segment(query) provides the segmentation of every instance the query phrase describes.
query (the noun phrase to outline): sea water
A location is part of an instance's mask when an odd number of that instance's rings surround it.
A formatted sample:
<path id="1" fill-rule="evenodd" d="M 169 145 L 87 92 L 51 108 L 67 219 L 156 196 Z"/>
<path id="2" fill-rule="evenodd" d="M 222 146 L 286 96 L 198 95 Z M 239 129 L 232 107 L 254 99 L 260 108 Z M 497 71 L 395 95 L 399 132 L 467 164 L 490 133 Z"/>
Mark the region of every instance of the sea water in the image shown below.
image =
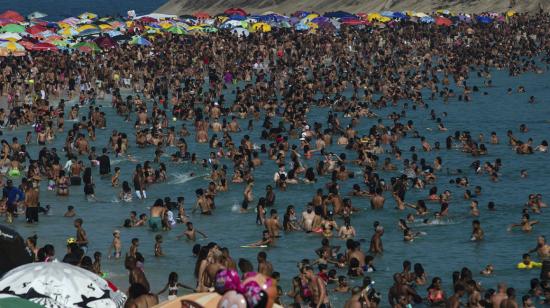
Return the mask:
<path id="1" fill-rule="evenodd" d="M 522 295 L 528 291 L 529 280 L 539 276 L 538 271 L 519 271 L 515 267 L 522 254 L 535 247 L 537 234 L 548 234 L 549 214 L 531 215 L 540 222 L 532 233 L 506 232 L 508 224 L 519 222 L 528 194 L 540 193 L 547 198 L 550 192 L 548 181 L 550 154 L 516 155 L 507 144 L 506 131 L 511 128 L 522 141 L 532 137 L 535 145 L 550 137 L 549 75 L 528 74 L 510 79 L 505 72 L 492 72 L 494 88 L 480 88 L 490 94 L 473 93 L 473 102 L 461 102 L 454 99 L 445 105 L 442 100 L 428 101 L 429 108 L 414 111 L 409 107 L 405 121 L 412 120 L 417 129 L 432 143 L 438 141 L 444 146 L 446 137 L 456 130 L 468 130 L 475 139 L 482 132 L 487 139 L 494 130 L 502 141 L 497 145 L 488 145 L 488 155 L 475 158 L 456 149 L 417 153 L 430 164 L 437 155 L 443 159 L 443 171 L 437 174 L 439 191 L 448 189 L 453 193 L 448 220 L 436 225 L 413 224 L 413 229 L 427 234 L 411 243 L 404 242 L 402 233 L 397 226 L 397 221 L 411 211 L 398 212 L 389 193 L 384 194 L 387 200 L 383 210 L 371 211 L 368 198 L 351 197 L 354 206 L 362 210 L 352 216 L 352 225 L 357 229 L 357 239 L 367 239 L 362 244 L 363 251 L 367 251 L 369 240 L 373 233 L 373 222 L 378 221 L 386 228 L 383 238 L 384 254 L 376 256 L 374 264 L 378 271 L 369 274 L 385 303 L 393 273 L 401 271 L 404 259 L 423 264 L 430 281 L 435 276 L 441 277 L 446 291 L 451 292 L 451 273 L 465 266 L 469 267 L 485 288 L 495 287 L 497 282 L 506 281 Z M 260 240 L 263 227 L 256 225 L 254 211 L 244 214 L 234 209 L 241 201 L 245 184 L 230 184 L 229 192 L 217 194 L 215 212 L 211 217 L 190 213 L 195 201 L 195 189 L 207 187 L 208 181 L 204 176 L 210 171 L 189 163 L 171 163 L 168 158 L 162 157 L 168 169 L 167 183 L 154 185 L 147 189 L 148 199 L 129 202 L 115 202 L 120 189 L 111 188 L 110 179 L 100 179 L 97 168 L 93 171 L 98 202 L 85 202 L 82 186 L 70 187 L 70 197 L 60 197 L 46 189 L 47 181 L 42 181 L 40 200 L 43 206 L 50 203 L 53 212 L 47 216 L 41 215 L 39 224 L 28 225 L 19 217 L 13 226 L 25 237 L 38 233 L 38 245 L 53 244 L 56 248 L 56 258 L 63 259 L 66 238 L 76 236 L 72 218 L 62 217 L 68 205 L 75 207 L 90 240 L 88 254 L 98 251 L 104 252 L 103 269 L 122 290 L 128 288 L 128 279 L 122 260 L 107 259 L 106 255 L 114 229 L 120 229 L 125 254 L 133 237 L 140 239 L 139 251 L 145 256 L 145 272 L 155 293 L 163 288 L 171 271 L 177 272 L 181 281 L 194 286 L 193 268 L 196 262 L 190 251 L 195 243 L 175 238 L 185 230 L 182 224 L 167 232 L 163 232 L 165 257 L 153 257 L 154 234 L 145 227 L 127 229 L 121 227 L 130 212 L 147 213 L 155 199 L 169 196 L 173 200 L 180 196 L 185 197 L 187 211 L 196 228 L 208 234 L 208 239 L 197 241 L 202 245 L 212 241 L 229 248 L 232 258 L 246 258 L 256 265 L 256 256 L 260 249 L 243 248 L 239 246 Z M 295 232 L 283 235 L 274 247 L 265 250 L 276 271 L 281 273 L 281 285 L 287 292 L 291 280 L 298 272 L 297 264 L 302 258 L 317 259 L 314 250 L 320 246 L 321 236 Z M 448 183 L 456 176 L 445 174 L 447 169 L 462 169 L 470 181 L 470 190 L 479 185 L 483 187 L 482 195 L 477 198 L 481 211 L 480 219 L 486 238 L 478 244 L 470 241 L 472 217 L 468 215 L 470 201 L 462 199 L 464 189 Z M 108 130 L 97 130 L 97 140 L 91 143 L 99 152 L 106 146 L 112 129 L 127 133 L 130 139 L 129 153 L 142 163 L 154 156 L 154 148 L 136 148 L 133 126 L 116 115 L 114 109 L 102 107 L 107 116 Z M 317 188 L 324 188 L 329 178 L 321 178 L 317 184 L 288 185 L 287 192 L 276 191 L 276 208 L 282 217 L 287 206 L 293 204 L 300 214 Z M 266 185 L 273 185 L 272 176 L 277 169 L 276 164 L 261 153 L 264 164 L 255 171 L 254 206 L 259 197 L 264 196 Z M 499 182 L 493 183 L 485 176 L 478 176 L 469 167 L 474 160 L 493 161 L 501 157 L 503 165 Z M 114 165 L 122 169 L 121 181 L 130 181 L 136 164 L 122 158 L 111 157 Z M 186 139 L 192 152 L 204 159 L 211 150 L 207 144 L 195 144 L 193 135 Z M 420 148 L 420 140 L 406 137 L 398 145 L 404 150 L 403 158 L 410 158 L 409 146 Z M 328 108 L 312 108 L 308 120 L 326 123 Z M 441 133 L 429 118 L 429 111 L 432 107 L 450 131 Z M 247 133 L 254 142 L 260 142 L 260 122 L 254 130 L 233 134 L 233 140 L 238 141 Z M 361 183 L 361 175 L 339 184 L 342 197 L 350 192 L 353 184 Z M 425 191 L 412 189 L 407 192 L 406 201 L 411 202 L 427 197 L 429 185 Z M 21 127 L 13 131 L 3 130 L 5 140 L 16 136 L 21 140 L 31 127 Z M 358 127 L 359 135 L 366 133 L 377 120 L 362 118 Z M 399 106 L 376 111 L 389 126 L 387 115 L 394 111 L 400 112 L 403 101 Z M 331 302 L 341 307 L 349 295 L 330 293 Z M 481 277 L 478 273 L 488 264 L 493 264 L 496 272 L 490 277 Z M 507 87 L 515 88 L 520 84 L 526 87 L 527 93 L 506 95 Z M 60 155 L 66 133 L 47 146 L 57 148 Z M 333 144 L 328 150 L 337 153 L 345 152 L 351 159 L 357 155 Z M 321 158 L 317 153 L 311 160 L 303 161 L 306 166 L 314 166 Z M 35 159 L 40 147 L 35 143 L 27 147 Z M 386 181 L 400 173 L 378 171 Z M 482 86 L 482 80 L 472 76 L 468 84 Z M 518 133 L 518 127 L 523 123 L 529 127 L 529 133 Z M 333 238 L 330 244 L 345 247 L 345 241 Z M 489 212 L 486 205 L 491 201 L 496 203 L 496 212 Z M 538 97 L 538 104 L 527 104 L 530 95 Z M 528 170 L 529 178 L 519 178 L 522 168 Z M 425 286 L 416 289 L 423 297 L 427 293 Z M 438 211 L 439 205 L 429 203 L 431 212 Z M 351 278 L 351 285 L 359 285 L 361 278 Z M 224 94 L 231 99 L 233 87 L 229 87 Z M 344 127 L 350 120 L 339 115 Z M 183 121 L 170 123 L 178 129 Z M 166 148 L 167 153 L 174 153 L 176 148 Z M 240 120 L 241 127 L 246 127 L 247 120 Z M 355 173 L 361 170 L 356 166 L 350 166 Z M 233 163 L 223 160 L 231 169 Z M 291 299 L 284 297 L 283 302 L 289 303 Z M 81 158 L 88 165 L 87 156 Z M 401 169 L 400 162 L 394 162 Z"/>

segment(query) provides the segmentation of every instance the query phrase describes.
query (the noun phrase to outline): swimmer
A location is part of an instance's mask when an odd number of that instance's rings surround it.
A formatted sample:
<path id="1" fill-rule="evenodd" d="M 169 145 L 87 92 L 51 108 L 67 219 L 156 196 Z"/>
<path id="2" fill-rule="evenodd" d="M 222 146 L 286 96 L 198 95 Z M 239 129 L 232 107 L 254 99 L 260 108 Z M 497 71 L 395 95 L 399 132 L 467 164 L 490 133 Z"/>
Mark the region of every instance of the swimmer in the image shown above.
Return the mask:
<path id="1" fill-rule="evenodd" d="M 484 234 L 484 232 L 481 227 L 479 220 L 474 220 L 472 223 L 472 235 L 470 240 L 473 241 L 479 241 L 483 240 Z"/>
<path id="2" fill-rule="evenodd" d="M 187 229 L 184 231 L 182 235 L 175 237 L 178 239 L 179 239 L 184 236 L 187 237 L 188 240 L 192 241 L 196 241 L 196 235 L 197 233 L 201 235 L 204 239 L 208 238 L 207 235 L 199 230 L 195 229 L 192 222 L 187 222 L 186 225 Z"/>
<path id="3" fill-rule="evenodd" d="M 488 264 L 481 272 L 480 270 L 480 274 L 484 276 L 489 276 L 493 274 L 494 270 L 494 266 L 492 264 Z"/>
<path id="4" fill-rule="evenodd" d="M 522 232 L 528 233 L 532 231 L 534 225 L 539 223 L 539 221 L 533 220 L 535 221 L 530 221 L 530 215 L 526 213 L 522 215 L 522 217 L 521 222 L 517 224 L 513 224 L 509 226 L 507 230 L 510 232 L 511 231 L 516 227 L 521 227 Z"/>
<path id="5" fill-rule="evenodd" d="M 67 211 L 64 213 L 64 217 L 72 217 L 76 216 L 76 212 L 74 208 L 75 207 L 70 205 L 67 207 Z"/>
<path id="6" fill-rule="evenodd" d="M 113 239 L 111 245 L 107 254 L 110 260 L 111 256 L 115 258 L 115 259 L 119 259 L 121 257 L 122 247 L 122 243 L 120 237 L 120 231 L 118 230 L 114 230 L 113 233 Z M 112 256 L 111 252 L 113 252 Z"/>
<path id="7" fill-rule="evenodd" d="M 262 233 L 262 239 L 256 242 L 246 245 L 247 246 L 254 247 L 271 246 L 273 242 L 273 241 L 270 236 L 268 231 L 266 230 L 265 229 Z"/>

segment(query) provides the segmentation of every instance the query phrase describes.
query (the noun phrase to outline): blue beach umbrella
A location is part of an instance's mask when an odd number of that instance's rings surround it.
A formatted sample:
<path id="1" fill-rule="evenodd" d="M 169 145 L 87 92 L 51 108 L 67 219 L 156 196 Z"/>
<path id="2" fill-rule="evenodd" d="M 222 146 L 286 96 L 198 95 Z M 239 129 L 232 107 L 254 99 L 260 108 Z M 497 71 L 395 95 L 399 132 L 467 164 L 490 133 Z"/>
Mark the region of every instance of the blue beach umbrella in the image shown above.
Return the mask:
<path id="1" fill-rule="evenodd" d="M 477 16 L 476 20 L 480 23 L 488 24 L 493 22 L 493 19 L 491 17 L 487 16 Z"/>

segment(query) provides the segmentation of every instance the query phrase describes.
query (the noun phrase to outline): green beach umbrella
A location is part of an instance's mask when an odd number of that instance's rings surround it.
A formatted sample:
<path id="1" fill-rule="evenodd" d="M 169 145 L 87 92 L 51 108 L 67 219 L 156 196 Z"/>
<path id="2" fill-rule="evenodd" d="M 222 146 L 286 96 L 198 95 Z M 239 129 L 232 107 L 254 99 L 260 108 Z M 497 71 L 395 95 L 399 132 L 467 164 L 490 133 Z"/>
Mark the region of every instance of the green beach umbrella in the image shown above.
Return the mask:
<path id="1" fill-rule="evenodd" d="M 7 32 L 16 33 L 20 33 L 25 32 L 25 27 L 21 25 L 15 24 L 9 24 L 7 25 L 6 25 L 1 28 L 0 27 L 0 32 L 6 33 Z"/>
<path id="2" fill-rule="evenodd" d="M 170 33 L 182 35 L 182 34 L 186 34 L 186 31 L 178 27 L 174 26 L 171 27 L 166 30 L 166 32 L 170 32 Z"/>
<path id="3" fill-rule="evenodd" d="M 27 308 L 38 308 L 42 307 L 42 306 L 22 298 L 17 297 L 13 296 L 14 297 L 6 297 L 0 298 L 0 307 L 8 307 Z"/>
<path id="4" fill-rule="evenodd" d="M 75 44 L 70 48 L 75 49 L 76 49 L 87 52 L 90 51 L 101 51 L 101 50 L 97 45 L 96 43 L 92 42 L 82 42 Z"/>

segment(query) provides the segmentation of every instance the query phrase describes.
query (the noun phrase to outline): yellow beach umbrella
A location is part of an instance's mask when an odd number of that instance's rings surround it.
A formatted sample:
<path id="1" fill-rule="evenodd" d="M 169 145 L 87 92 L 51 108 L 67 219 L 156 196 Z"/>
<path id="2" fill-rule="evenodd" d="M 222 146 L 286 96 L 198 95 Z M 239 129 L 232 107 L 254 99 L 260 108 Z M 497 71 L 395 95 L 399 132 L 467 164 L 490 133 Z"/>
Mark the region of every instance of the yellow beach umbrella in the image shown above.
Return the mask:
<path id="1" fill-rule="evenodd" d="M 509 17 L 511 17 L 517 14 L 518 13 L 514 10 L 510 10 L 506 12 L 506 16 Z"/>
<path id="2" fill-rule="evenodd" d="M 59 34 L 66 37 L 73 36 L 77 34 L 78 34 L 79 31 L 72 27 L 67 27 L 62 29 L 57 33 Z"/>
<path id="3" fill-rule="evenodd" d="M 81 14 L 78 17 L 81 19 L 94 19 L 98 17 L 98 15 L 90 12 L 85 12 Z"/>
<path id="4" fill-rule="evenodd" d="M 380 20 L 383 16 L 381 14 L 377 13 L 369 13 L 367 16 L 367 20 L 370 22 L 376 21 Z"/>
<path id="5" fill-rule="evenodd" d="M 318 27 L 319 27 L 317 23 L 312 22 L 308 22 L 307 25 L 307 27 L 308 25 L 310 29 L 318 29 Z"/>
<path id="6" fill-rule="evenodd" d="M 310 20 L 311 20 L 320 16 L 318 15 L 320 14 L 312 13 L 308 15 L 304 18 Z"/>
<path id="7" fill-rule="evenodd" d="M 88 24 L 81 26 L 76 29 L 79 33 L 86 30 L 93 29 L 97 29 L 97 27 L 93 25 L 89 24 Z"/>
<path id="8" fill-rule="evenodd" d="M 0 49 L 4 49 L 10 52 L 15 52 L 20 51 L 24 52 L 25 50 L 25 48 L 21 45 L 15 42 L 13 42 L 9 41 L 9 42 L 0 43 Z"/>
<path id="9" fill-rule="evenodd" d="M 107 24 L 100 24 L 99 27 L 101 30 L 111 30 L 114 28 L 111 25 Z"/>
<path id="10" fill-rule="evenodd" d="M 168 29 L 172 27 L 173 25 L 172 23 L 168 22 L 164 21 L 166 22 L 163 22 L 159 23 L 159 26 L 163 29 Z"/>
<path id="11" fill-rule="evenodd" d="M 266 23 L 260 22 L 261 23 L 256 23 L 252 25 L 252 31 L 255 32 L 270 32 L 271 30 L 271 25 L 270 25 Z"/>

